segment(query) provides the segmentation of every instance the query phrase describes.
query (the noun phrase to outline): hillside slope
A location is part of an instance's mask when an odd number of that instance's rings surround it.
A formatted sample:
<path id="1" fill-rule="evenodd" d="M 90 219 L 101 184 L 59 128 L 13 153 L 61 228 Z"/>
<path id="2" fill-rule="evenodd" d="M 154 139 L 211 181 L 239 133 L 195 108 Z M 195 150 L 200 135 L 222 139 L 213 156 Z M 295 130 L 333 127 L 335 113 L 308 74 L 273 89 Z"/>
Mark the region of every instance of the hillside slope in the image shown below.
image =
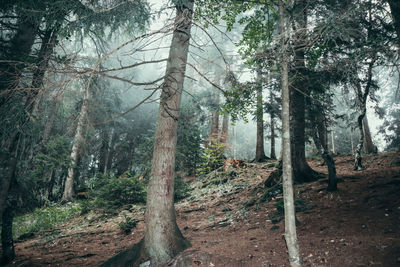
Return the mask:
<path id="1" fill-rule="evenodd" d="M 392 152 L 366 156 L 364 160 L 366 169 L 359 172 L 352 171 L 353 159 L 350 155 L 335 157 L 339 182 L 337 192 L 331 193 L 326 191 L 326 177 L 316 182 L 295 186 L 295 192 L 299 210 L 297 214 L 300 246 L 305 266 L 400 266 L 400 152 Z M 273 169 L 271 163 L 254 164 L 249 163 L 244 167 L 218 174 L 211 180 L 191 182 L 194 189 L 191 196 L 176 204 L 178 223 L 183 233 L 192 242 L 192 248 L 179 255 L 171 265 L 181 266 L 288 266 L 285 242 L 283 236 L 284 227 L 280 210 L 281 194 L 276 195 L 270 202 L 259 202 L 263 189 L 263 182 Z M 77 218 L 65 225 L 60 226 L 59 231 L 39 234 L 32 239 L 16 242 L 17 259 L 9 266 L 95 266 L 118 252 L 127 248 L 141 239 L 144 233 L 143 208 L 136 207 L 125 213 L 135 216 L 141 220 L 131 234 L 126 235 L 119 228 L 117 223 L 123 219 L 122 215 L 107 220 L 99 218 L 92 214 Z M 311 160 L 310 165 L 315 169 L 326 174 L 326 166 L 319 166 L 319 160 Z"/>

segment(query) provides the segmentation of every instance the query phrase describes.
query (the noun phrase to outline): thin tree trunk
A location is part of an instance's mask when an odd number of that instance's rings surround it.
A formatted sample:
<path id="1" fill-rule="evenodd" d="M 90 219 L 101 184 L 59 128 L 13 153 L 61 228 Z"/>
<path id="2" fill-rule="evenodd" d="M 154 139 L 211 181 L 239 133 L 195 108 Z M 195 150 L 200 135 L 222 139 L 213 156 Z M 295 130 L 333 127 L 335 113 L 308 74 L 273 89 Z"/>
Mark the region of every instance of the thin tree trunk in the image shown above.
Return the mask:
<path id="1" fill-rule="evenodd" d="M 351 154 L 355 153 L 354 152 L 354 148 L 353 133 L 353 127 L 351 127 L 350 132 L 350 137 L 351 141 L 350 139 L 351 143 Z"/>
<path id="2" fill-rule="evenodd" d="M 270 158 L 276 160 L 275 143 L 275 119 L 273 113 L 271 113 L 271 118 L 270 122 L 271 126 L 271 145 Z"/>
<path id="3" fill-rule="evenodd" d="M 66 180 L 63 194 L 62 199 L 63 202 L 67 202 L 73 200 L 75 196 L 75 190 L 74 186 L 76 178 L 76 173 L 78 165 L 79 158 L 81 151 L 83 145 L 85 141 L 84 134 L 85 127 L 88 116 L 89 103 L 90 93 L 90 82 L 86 85 L 85 93 L 78 120 L 78 122 L 74 138 L 72 150 L 71 155 L 71 164 L 68 170 L 68 175 Z"/>
<path id="4" fill-rule="evenodd" d="M 290 99 L 289 95 L 288 72 L 288 60 L 287 47 L 288 27 L 284 12 L 283 1 L 281 0 L 279 2 L 280 31 L 281 37 L 281 67 L 282 101 L 282 139 L 283 145 L 282 149 L 283 171 L 282 176 L 284 205 L 285 219 L 285 238 L 289 256 L 289 262 L 292 267 L 301 266 L 300 250 L 297 238 L 295 219 L 295 211 L 293 185 L 293 175 L 291 151 L 290 124 L 290 110 L 289 103 Z"/>
<path id="5" fill-rule="evenodd" d="M 264 114 L 263 110 L 262 91 L 262 86 L 260 82 L 258 85 L 257 83 L 257 105 L 256 109 L 257 129 L 256 149 L 256 153 L 255 162 L 262 162 L 266 161 L 267 158 L 265 154 L 264 145 L 264 125 L 263 114 Z M 257 71 L 258 80 L 262 79 L 261 78 L 261 74 Z"/>
<path id="6" fill-rule="evenodd" d="M 364 139 L 364 150 L 366 154 L 376 153 L 376 148 L 372 140 L 369 126 L 367 116 L 367 114 L 366 114 L 363 119 L 363 123 Z"/>
<path id="7" fill-rule="evenodd" d="M 331 138 L 332 152 L 334 154 L 336 153 L 335 148 L 335 143 L 334 134 L 334 130 L 332 127 L 330 134 L 331 132 Z"/>
<path id="8" fill-rule="evenodd" d="M 214 109 L 212 112 L 211 130 L 210 133 L 210 143 L 217 142 L 218 142 L 219 126 L 219 114 L 218 110 L 219 106 L 219 96 L 218 92 L 215 92 L 214 95 L 215 101 L 214 105 L 215 105 Z"/>
<path id="9" fill-rule="evenodd" d="M 220 143 L 225 145 L 228 139 L 229 121 L 229 116 L 224 114 L 222 124 L 222 129 L 220 135 Z"/>

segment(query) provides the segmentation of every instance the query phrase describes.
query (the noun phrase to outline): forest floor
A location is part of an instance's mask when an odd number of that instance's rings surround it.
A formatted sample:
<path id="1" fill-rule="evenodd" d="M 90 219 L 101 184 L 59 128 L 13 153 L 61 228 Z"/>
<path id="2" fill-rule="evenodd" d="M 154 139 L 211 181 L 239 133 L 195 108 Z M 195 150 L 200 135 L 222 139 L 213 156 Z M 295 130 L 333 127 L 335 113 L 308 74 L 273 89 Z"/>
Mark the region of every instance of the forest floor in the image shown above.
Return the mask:
<path id="1" fill-rule="evenodd" d="M 303 208 L 297 215 L 299 223 L 297 229 L 304 266 L 400 266 L 400 152 L 391 152 L 375 155 L 367 155 L 364 159 L 365 171 L 353 171 L 353 156 L 337 156 L 335 159 L 339 181 L 337 192 L 326 192 L 326 178 L 310 183 L 295 186 L 296 198 Z M 176 204 L 178 224 L 184 236 L 190 240 L 192 247 L 179 256 L 190 259 L 191 264 L 182 266 L 288 266 L 287 253 L 284 238 L 284 226 L 282 218 L 277 211 L 277 204 L 282 198 L 281 194 L 274 197 L 271 201 L 249 205 L 249 200 L 261 198 L 265 179 L 273 169 L 272 164 L 268 163 L 248 163 L 235 171 L 237 176 L 233 175 L 229 181 L 217 185 L 204 181 L 191 181 L 194 188 L 192 195 Z M 137 242 L 144 236 L 143 207 L 134 207 L 129 211 L 124 211 L 128 216 L 136 216 L 140 220 L 136 228 L 129 234 L 122 233 L 117 223 L 123 219 L 122 215 L 105 220 L 90 213 L 72 220 L 55 231 L 38 234 L 30 239 L 16 242 L 16 259 L 11 266 L 95 266 Z M 320 160 L 309 160 L 310 164 L 316 171 L 327 174 L 326 166 L 320 166 Z"/>

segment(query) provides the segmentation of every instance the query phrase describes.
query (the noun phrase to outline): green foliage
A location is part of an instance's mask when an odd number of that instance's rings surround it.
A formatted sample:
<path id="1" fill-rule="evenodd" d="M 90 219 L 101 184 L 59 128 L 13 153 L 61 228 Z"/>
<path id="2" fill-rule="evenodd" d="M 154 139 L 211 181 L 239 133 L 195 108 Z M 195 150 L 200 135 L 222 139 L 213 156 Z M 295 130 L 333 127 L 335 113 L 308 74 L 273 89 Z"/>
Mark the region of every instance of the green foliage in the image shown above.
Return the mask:
<path id="1" fill-rule="evenodd" d="M 204 161 L 198 171 L 201 175 L 205 175 L 209 173 L 214 170 L 218 169 L 219 167 L 223 166 L 224 160 L 223 151 L 224 153 L 225 144 L 218 144 L 216 141 L 212 141 L 208 146 L 208 147 L 204 149 L 204 155 L 202 156 Z"/>
<path id="2" fill-rule="evenodd" d="M 184 181 L 181 176 L 177 176 L 174 180 L 174 197 L 175 201 L 178 201 L 187 197 L 190 195 L 190 188 L 189 184 Z"/>
<path id="3" fill-rule="evenodd" d="M 190 102 L 184 105 L 183 105 L 180 112 L 183 119 L 179 121 L 178 130 L 178 134 L 176 162 L 176 169 L 180 171 L 184 172 L 189 175 L 194 174 L 199 166 L 203 160 L 201 156 L 202 154 L 202 145 L 201 147 L 203 141 L 201 137 L 200 122 L 194 119 L 198 117 L 196 113 L 197 112 L 196 108 L 193 108 L 193 103 Z"/>
<path id="4" fill-rule="evenodd" d="M 107 213 L 113 213 L 127 205 L 141 203 L 145 203 L 146 199 L 146 188 L 144 182 L 134 177 L 128 172 L 122 176 L 118 177 L 108 174 L 100 175 L 95 179 L 93 189 L 90 190 L 89 197 L 94 198 L 91 206 L 95 209 L 102 210 Z"/>
<path id="5" fill-rule="evenodd" d="M 55 229 L 59 225 L 65 223 L 69 221 L 75 216 L 81 213 L 81 209 L 79 205 L 69 204 L 71 205 L 59 206 L 55 206 L 35 209 L 32 213 L 16 217 L 13 224 L 13 233 L 14 239 L 23 235 L 25 236 L 33 234 L 42 231 L 50 231 Z"/>
<path id="6" fill-rule="evenodd" d="M 136 218 L 128 217 L 124 212 L 123 214 L 125 221 L 123 221 L 118 224 L 120 228 L 125 234 L 129 234 L 133 228 L 134 229 L 137 225 L 138 221 Z"/>
<path id="7" fill-rule="evenodd" d="M 70 153 L 70 146 L 68 138 L 63 136 L 59 136 L 54 138 L 47 143 L 42 151 L 35 156 L 33 160 L 35 165 L 33 175 L 34 173 L 34 177 L 40 181 L 44 181 L 45 177 L 43 177 L 44 174 L 50 172 L 48 171 L 54 170 L 58 168 L 68 168 L 71 162 Z"/>

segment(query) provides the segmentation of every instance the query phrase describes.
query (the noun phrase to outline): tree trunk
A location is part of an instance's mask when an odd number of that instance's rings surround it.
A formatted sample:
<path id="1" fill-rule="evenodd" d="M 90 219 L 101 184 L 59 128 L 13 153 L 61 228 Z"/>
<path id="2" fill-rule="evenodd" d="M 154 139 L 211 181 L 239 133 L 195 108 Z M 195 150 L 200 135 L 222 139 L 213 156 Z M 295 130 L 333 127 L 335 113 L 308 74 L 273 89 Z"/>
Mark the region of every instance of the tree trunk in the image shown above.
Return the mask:
<path id="1" fill-rule="evenodd" d="M 363 120 L 366 114 L 366 106 L 367 100 L 372 84 L 373 67 L 376 60 L 376 52 L 372 57 L 372 61 L 368 63 L 367 80 L 364 92 L 362 89 L 362 85 L 360 80 L 356 79 L 353 85 L 355 89 L 358 103 L 359 107 L 359 115 L 357 119 L 358 128 L 359 128 L 360 137 L 355 153 L 355 157 L 354 170 L 363 170 L 361 152 L 363 147 L 364 137 L 363 124 Z"/>
<path id="2" fill-rule="evenodd" d="M 366 113 L 363 119 L 363 123 L 364 141 L 364 150 L 366 154 L 376 153 L 376 146 L 374 145 L 372 140 L 368 122 L 367 116 Z"/>
<path id="3" fill-rule="evenodd" d="M 74 186 L 76 178 L 76 172 L 78 165 L 79 158 L 81 151 L 83 145 L 85 141 L 84 134 L 85 127 L 87 121 L 88 115 L 89 104 L 90 92 L 90 81 L 86 86 L 85 93 L 78 120 L 78 123 L 75 134 L 73 144 L 71 155 L 71 164 L 68 170 L 68 175 L 66 180 L 63 194 L 62 199 L 63 202 L 68 202 L 73 200 L 75 196 L 75 191 Z"/>
<path id="4" fill-rule="evenodd" d="M 399 45 L 400 47 L 400 2 L 397 0 L 388 0 L 388 1 L 390 8 L 392 17 L 394 24 L 395 31 L 396 31 Z M 400 49 L 399 52 L 400 54 Z"/>
<path id="5" fill-rule="evenodd" d="M 222 129 L 220 135 L 220 143 L 225 145 L 226 147 L 226 143 L 228 139 L 229 121 L 229 116 L 224 114 L 222 124 Z"/>
<path id="6" fill-rule="evenodd" d="M 351 154 L 355 153 L 354 152 L 354 148 L 353 133 L 353 127 L 351 127 L 350 132 L 350 137 L 351 141 L 350 139 L 351 143 Z"/>
<path id="7" fill-rule="evenodd" d="M 285 239 L 288 250 L 290 266 L 294 267 L 301 266 L 301 262 L 299 246 L 297 238 L 295 219 L 295 211 L 293 185 L 293 175 L 291 151 L 290 124 L 290 107 L 289 103 L 290 99 L 289 95 L 288 72 L 288 64 L 287 43 L 288 34 L 287 36 L 288 27 L 284 12 L 283 1 L 279 0 L 279 7 L 280 28 L 281 40 L 281 67 L 282 101 L 282 142 L 283 144 L 282 149 L 283 171 L 282 176 L 284 205 L 285 221 Z"/>
<path id="8" fill-rule="evenodd" d="M 152 172 L 148 188 L 147 203 L 145 220 L 146 222 L 145 245 L 146 251 L 151 259 L 151 264 L 155 266 L 165 263 L 181 251 L 187 248 L 190 244 L 182 235 L 176 223 L 174 204 L 174 187 L 175 163 L 177 136 L 177 129 L 180 104 L 189 46 L 190 32 L 194 1 L 187 1 L 185 5 L 177 7 L 175 23 L 178 27 L 174 30 L 167 64 L 166 75 L 162 92 L 157 128 L 155 138 L 152 166 Z"/>
<path id="9" fill-rule="evenodd" d="M 150 266 L 160 266 L 164 264 L 180 252 L 191 245 L 183 236 L 177 225 L 174 204 L 174 184 L 178 118 L 189 47 L 190 33 L 194 1 L 188 0 L 176 7 L 175 29 L 173 32 L 167 65 L 165 79 L 163 84 L 153 151 L 152 170 L 147 191 L 147 201 L 145 218 L 146 230 L 144 238 L 140 243 L 105 262 L 102 266 L 134 266 L 137 261 L 146 257 L 150 257 Z"/>
<path id="10" fill-rule="evenodd" d="M 317 150 L 324 161 L 327 165 L 328 171 L 328 184 L 327 191 L 332 192 L 337 190 L 337 182 L 336 169 L 334 160 L 329 153 L 328 147 L 325 141 L 326 139 L 326 128 L 324 115 L 320 113 L 315 115 L 315 113 L 319 112 L 315 110 L 314 113 L 310 115 L 311 119 L 311 124 L 314 125 L 313 134 L 313 139 Z M 322 109 L 322 106 L 317 108 Z"/>
<path id="11" fill-rule="evenodd" d="M 21 15 L 20 20 L 17 31 L 11 41 L 11 45 L 9 51 L 4 52 L 4 59 L 9 62 L 4 62 L 0 64 L 0 92 L 5 95 L 0 100 L 0 106 L 6 102 L 8 97 L 9 97 L 13 94 L 13 90 L 17 87 L 19 83 L 19 79 L 24 68 L 26 64 L 24 63 L 29 56 L 32 47 L 34 42 L 39 24 L 40 18 L 33 20 L 25 16 Z M 7 91 L 6 93 L 3 91 Z"/>
<path id="12" fill-rule="evenodd" d="M 267 159 L 264 149 L 264 123 L 263 116 L 264 112 L 263 111 L 262 90 L 262 86 L 259 82 L 257 89 L 257 105 L 256 109 L 257 129 L 256 151 L 255 163 L 256 162 L 265 162 Z M 261 79 L 261 75 L 258 71 L 258 80 L 260 80 Z"/>
<path id="13" fill-rule="evenodd" d="M 357 121 L 358 123 L 358 127 L 360 135 L 359 141 L 355 152 L 355 159 L 354 170 L 361 170 L 363 169 L 362 162 L 362 158 L 361 153 L 363 146 L 364 139 L 363 124 L 363 119 L 366 113 L 366 109 L 362 110 L 358 117 Z"/>
<path id="14" fill-rule="evenodd" d="M 50 57 L 56 44 L 57 38 L 56 31 L 52 29 L 48 29 L 45 33 L 44 38 L 43 38 L 36 65 L 36 69 L 33 74 L 32 81 L 32 87 L 29 91 L 27 95 L 27 99 L 25 102 L 25 108 L 33 111 L 33 106 L 36 101 L 37 103 L 37 96 L 41 87 L 43 86 L 44 76 L 49 64 Z"/>
<path id="15" fill-rule="evenodd" d="M 98 171 L 101 173 L 105 173 L 107 169 L 107 155 L 108 157 L 110 146 L 109 148 L 110 142 L 110 138 L 108 130 L 106 127 L 102 127 L 104 128 L 101 131 L 101 145 L 99 153 L 99 164 Z"/>
<path id="16" fill-rule="evenodd" d="M 296 77 L 294 79 L 291 84 L 290 93 L 291 131 L 292 159 L 294 175 L 294 180 L 299 183 L 312 181 L 318 178 L 318 174 L 308 165 L 305 155 L 305 103 L 304 94 L 309 95 L 309 87 L 307 86 L 306 75 L 305 56 L 304 45 L 307 34 L 307 8 L 304 0 L 295 0 L 295 4 L 297 11 L 297 13 L 294 19 L 295 23 L 296 31 L 294 43 L 295 48 L 294 65 L 294 69 L 291 70 Z"/>
<path id="17" fill-rule="evenodd" d="M 215 101 L 214 105 L 216 106 L 212 107 L 215 109 L 212 112 L 211 130 L 210 133 L 210 143 L 214 142 L 218 142 L 219 126 L 219 114 L 218 110 L 219 106 L 219 96 L 218 92 L 215 92 L 214 95 Z"/>
<path id="18" fill-rule="evenodd" d="M 331 139 L 332 153 L 334 154 L 336 153 L 335 148 L 335 144 L 334 133 L 334 129 L 332 128 L 330 133 L 331 135 Z"/>
<path id="19" fill-rule="evenodd" d="M 12 233 L 13 225 L 14 212 L 12 207 L 7 207 L 4 211 L 2 215 L 2 230 L 1 234 L 2 248 L 2 254 L 1 261 L 0 263 L 5 265 L 10 262 L 15 258 L 15 253 Z"/>
<path id="20" fill-rule="evenodd" d="M 271 145 L 270 158 L 276 160 L 275 143 L 275 119 L 273 113 L 271 113 L 270 121 L 271 127 Z"/>

